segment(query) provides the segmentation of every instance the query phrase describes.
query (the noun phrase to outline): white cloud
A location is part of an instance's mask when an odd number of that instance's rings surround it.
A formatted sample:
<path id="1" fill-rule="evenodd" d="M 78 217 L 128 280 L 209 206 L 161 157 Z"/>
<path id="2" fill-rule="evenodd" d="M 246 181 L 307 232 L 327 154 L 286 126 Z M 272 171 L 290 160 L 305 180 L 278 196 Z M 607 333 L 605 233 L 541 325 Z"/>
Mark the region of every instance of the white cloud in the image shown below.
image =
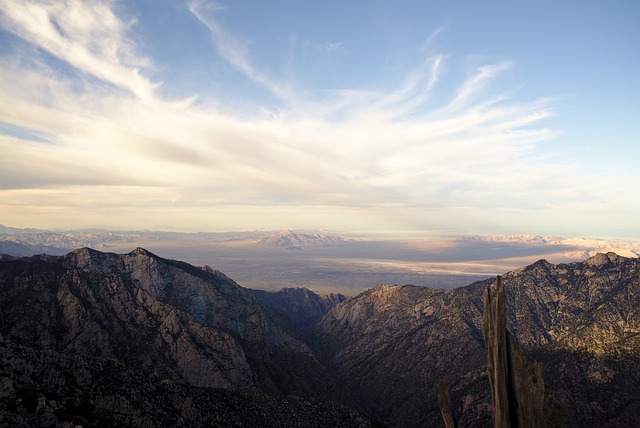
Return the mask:
<path id="1" fill-rule="evenodd" d="M 2 12 L 2 23 L 5 29 L 68 63 L 76 69 L 129 91 L 146 102 L 152 98 L 157 84 L 152 83 L 141 74 L 139 68 L 150 65 L 146 59 L 136 56 L 133 44 L 126 37 L 127 26 L 112 11 L 105 2 L 76 0 L 31 2 L 15 2 L 8 0 L 1 0 L 0 5 Z"/>
<path id="2" fill-rule="evenodd" d="M 127 36 L 131 25 L 123 23 L 105 3 L 72 1 L 10 4 L 4 0 L 2 25 L 16 35 L 96 79 L 80 82 L 43 62 L 6 57 L 0 60 L 0 121 L 23 128 L 50 141 L 45 143 L 5 135 L 0 137 L 1 218 L 7 224 L 30 220 L 35 227 L 42 216 L 73 226 L 142 227 L 151 215 L 155 224 L 187 224 L 195 229 L 306 227 L 368 228 L 421 227 L 427 224 L 450 228 L 472 221 L 491 225 L 502 214 L 512 222 L 527 209 L 541 212 L 551 204 L 589 206 L 587 194 L 594 190 L 610 199 L 615 191 L 603 184 L 590 188 L 570 164 L 541 158 L 535 144 L 552 139 L 557 134 L 539 123 L 552 115 L 549 98 L 515 103 L 502 93 L 497 96 L 489 91 L 491 82 L 513 66 L 509 61 L 485 64 L 460 84 L 441 108 L 424 109 L 443 78 L 444 55 L 429 56 L 392 91 L 350 89 L 332 92 L 329 99 L 314 99 L 304 104 L 289 96 L 290 84 L 259 73 L 252 65 L 250 50 L 214 18 L 220 7 L 211 2 L 192 2 L 189 9 L 210 31 L 220 54 L 243 74 L 290 102 L 279 112 L 251 119 L 240 118 L 188 101 L 163 100 L 155 91 L 157 84 L 144 77 L 140 69 L 153 67 Z"/>
<path id="3" fill-rule="evenodd" d="M 468 107 L 470 102 L 477 97 L 489 82 L 502 73 L 512 67 L 512 63 L 509 61 L 492 64 L 487 64 L 480 67 L 475 74 L 474 74 L 459 87 L 456 96 L 448 105 L 444 111 L 456 111 Z"/>
<path id="4" fill-rule="evenodd" d="M 204 25 L 208 28 L 211 33 L 212 39 L 220 55 L 233 66 L 250 79 L 266 88 L 274 95 L 283 100 L 291 99 L 292 95 L 290 88 L 276 81 L 269 78 L 254 67 L 250 58 L 250 42 L 240 40 L 222 26 L 216 18 L 216 14 L 226 9 L 216 2 L 207 0 L 196 0 L 189 3 L 189 9 L 194 16 Z"/>

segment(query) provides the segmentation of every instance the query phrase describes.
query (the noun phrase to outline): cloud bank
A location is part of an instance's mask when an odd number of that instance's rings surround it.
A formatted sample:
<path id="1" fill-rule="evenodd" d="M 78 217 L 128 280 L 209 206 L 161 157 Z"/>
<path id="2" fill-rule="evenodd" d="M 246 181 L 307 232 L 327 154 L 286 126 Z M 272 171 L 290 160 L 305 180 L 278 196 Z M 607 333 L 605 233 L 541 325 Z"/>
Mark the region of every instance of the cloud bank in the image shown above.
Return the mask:
<path id="1" fill-rule="evenodd" d="M 513 73 L 512 61 L 485 62 L 455 84 L 444 99 L 439 88 L 451 67 L 444 52 L 428 55 L 389 91 L 378 88 L 335 88 L 315 97 L 286 78 L 267 74 L 253 63 L 250 43 L 238 37 L 220 21 L 221 5 L 198 0 L 187 5 L 195 24 L 205 28 L 216 53 L 239 74 L 279 99 L 281 108 L 258 108 L 259 114 L 241 116 L 225 109 L 223 103 L 197 103 L 198 94 L 174 100 L 161 96 L 159 89 L 170 82 L 152 81 L 156 65 L 135 42 L 136 21 L 119 16 L 116 2 L 69 1 L 19 2 L 0 1 L 2 27 L 13 48 L 0 56 L 0 153 L 0 216 L 6 224 L 20 226 L 136 228 L 162 226 L 185 230 L 259 229 L 305 227 L 341 229 L 423 229 L 516 231 L 523 222 L 539 222 L 542 228 L 559 227 L 547 218 L 551 211 L 572 217 L 582 210 L 597 213 L 597 203 L 625 202 L 625 188 L 612 190 L 607 183 L 578 174 L 580 167 L 541 152 L 537 144 L 552 141 L 558 132 L 544 125 L 553 114 L 551 98 L 518 101 L 494 87 L 504 74 Z M 329 55 L 344 46 L 337 40 L 322 53 Z"/>

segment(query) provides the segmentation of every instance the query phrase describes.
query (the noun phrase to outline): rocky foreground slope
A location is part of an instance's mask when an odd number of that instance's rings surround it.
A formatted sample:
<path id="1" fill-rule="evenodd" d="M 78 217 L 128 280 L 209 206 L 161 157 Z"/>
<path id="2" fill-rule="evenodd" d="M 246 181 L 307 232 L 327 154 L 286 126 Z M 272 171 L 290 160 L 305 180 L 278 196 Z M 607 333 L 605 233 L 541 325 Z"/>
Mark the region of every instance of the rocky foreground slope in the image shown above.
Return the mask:
<path id="1" fill-rule="evenodd" d="M 265 421 L 283 412 L 290 421 L 307 417 L 300 405 L 290 405 L 267 396 L 339 397 L 333 381 L 305 343 L 288 334 L 265 313 L 251 291 L 239 286 L 220 272 L 160 258 L 140 248 L 126 255 L 103 253 L 85 248 L 61 257 L 44 256 L 18 259 L 4 258 L 0 263 L 0 329 L 3 339 L 1 396 L 8 407 L 0 418 L 28 409 L 19 406 L 20 391 L 29 391 L 40 399 L 51 397 L 56 403 L 49 406 L 62 423 L 68 414 L 82 416 L 77 407 L 83 403 L 95 410 L 91 414 L 101 426 L 109 422 L 112 412 L 118 413 L 113 426 L 120 426 L 125 421 L 136 426 L 158 426 L 157 416 L 167 412 L 162 400 L 174 400 L 163 386 L 174 385 L 189 399 L 175 411 L 196 426 L 216 415 L 215 408 L 206 406 L 207 394 L 214 393 L 239 402 L 239 395 L 230 395 L 220 391 L 251 391 L 248 401 L 271 403 L 259 413 Z M 333 404 L 317 410 L 318 415 L 338 414 L 340 420 L 349 420 L 354 413 Z M 242 419 L 248 415 L 221 412 L 227 423 L 247 423 Z M 366 418 L 353 419 L 367 426 Z M 188 387 L 201 388 L 187 394 Z M 199 411 L 195 397 L 201 397 Z M 77 409 L 68 413 L 63 408 Z M 249 420 L 259 417 L 251 413 Z"/>
<path id="2" fill-rule="evenodd" d="M 290 289 L 274 294 L 244 289 L 218 271 L 163 259 L 140 248 L 122 256 L 84 248 L 59 257 L 0 257 L 0 426 L 20 425 L 59 426 L 78 422 L 89 426 L 373 426 L 378 420 L 391 426 L 442 426 L 436 395 L 438 381 L 445 380 L 449 385 L 455 416 L 462 426 L 489 426 L 489 396 L 482 329 L 483 293 L 490 280 L 450 291 L 410 286 L 378 286 L 350 300 L 341 295 L 319 296 L 305 289 Z M 508 327 L 529 355 L 543 363 L 549 422 L 577 426 L 637 426 L 640 369 L 640 262 L 610 254 L 600 254 L 584 262 L 554 266 L 544 261 L 503 275 L 507 289 Z"/>
<path id="3" fill-rule="evenodd" d="M 461 426 L 490 426 L 488 381 L 486 375 L 486 360 L 482 330 L 483 292 L 492 279 L 449 291 L 407 286 L 379 286 L 335 307 L 315 326 L 316 346 L 328 367 L 347 383 L 361 400 L 359 408 L 394 425 L 403 426 L 437 426 L 442 423 L 437 403 L 437 381 L 443 379 L 449 384 L 454 407 Z M 582 263 L 554 265 L 541 261 L 503 276 L 507 295 L 507 326 L 529 355 L 542 362 L 548 399 L 548 420 L 565 420 L 566 426 L 638 426 L 640 371 L 640 259 L 626 259 L 610 253 L 598 255 Z"/>

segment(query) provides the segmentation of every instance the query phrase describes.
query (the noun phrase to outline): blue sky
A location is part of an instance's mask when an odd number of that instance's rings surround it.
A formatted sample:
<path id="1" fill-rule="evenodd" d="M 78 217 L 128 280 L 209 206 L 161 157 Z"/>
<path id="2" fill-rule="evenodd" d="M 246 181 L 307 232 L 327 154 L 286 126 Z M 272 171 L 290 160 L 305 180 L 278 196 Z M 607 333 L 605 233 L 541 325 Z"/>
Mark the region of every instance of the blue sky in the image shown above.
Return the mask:
<path id="1" fill-rule="evenodd" d="M 640 237 L 638 183 L 639 179 L 640 57 L 640 4 L 636 1 L 509 2 L 505 1 L 322 1 L 22 1 L 0 0 L 0 223 L 15 227 L 202 230 L 206 231 L 298 228 L 409 233 L 527 233 L 565 235 Z"/>

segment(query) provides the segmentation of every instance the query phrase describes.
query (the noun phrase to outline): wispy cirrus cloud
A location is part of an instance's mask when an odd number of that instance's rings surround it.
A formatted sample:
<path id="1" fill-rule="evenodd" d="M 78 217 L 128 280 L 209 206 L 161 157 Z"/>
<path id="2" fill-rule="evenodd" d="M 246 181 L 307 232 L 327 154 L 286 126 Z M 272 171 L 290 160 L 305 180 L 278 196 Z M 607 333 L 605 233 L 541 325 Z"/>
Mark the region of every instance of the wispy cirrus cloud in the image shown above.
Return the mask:
<path id="1" fill-rule="evenodd" d="M 471 102 L 475 99 L 486 86 L 491 81 L 505 71 L 510 69 L 513 65 L 510 61 L 503 61 L 498 63 L 482 65 L 479 69 L 475 70 L 473 75 L 469 78 L 459 87 L 455 96 L 445 108 L 448 111 L 453 111 L 468 107 Z"/>
<path id="2" fill-rule="evenodd" d="M 8 0 L 1 0 L 0 5 L 3 28 L 37 47 L 62 60 L 78 70 L 131 92 L 142 100 L 148 100 L 152 98 L 157 85 L 146 78 L 140 73 L 140 67 L 147 67 L 151 64 L 147 59 L 136 54 L 134 44 L 127 37 L 127 30 L 132 23 L 125 23 L 114 14 L 109 3 L 93 1 L 69 0 L 54 2 L 15 2 Z"/>
<path id="3" fill-rule="evenodd" d="M 519 103 L 490 88 L 513 64 L 508 61 L 481 64 L 446 97 L 435 98 L 447 60 L 445 53 L 428 56 L 391 90 L 352 88 L 327 91 L 323 97 L 301 101 L 291 81 L 267 75 L 253 66 L 251 50 L 215 17 L 221 11 L 218 3 L 198 1 L 189 4 L 189 10 L 209 31 L 220 55 L 240 73 L 265 87 L 284 101 L 283 108 L 250 119 L 226 113 L 220 108 L 161 98 L 155 91 L 160 82 L 153 82 L 143 73 L 154 65 L 130 36 L 134 20 L 122 20 L 113 9 L 117 3 L 71 1 L 14 3 L 2 0 L 2 27 L 35 48 L 66 63 L 73 71 L 93 77 L 78 84 L 76 74 L 58 70 L 42 57 L 32 60 L 8 54 L 0 59 L 0 121 L 42 136 L 46 143 L 14 135 L 0 135 L 0 181 L 4 194 L 0 215 L 18 221 L 57 217 L 59 224 L 82 220 L 74 210 L 80 210 L 95 226 L 142 227 L 149 215 L 162 224 L 188 224 L 196 229 L 295 227 L 337 227 L 341 228 L 423 226 L 462 227 L 472 211 L 474 220 L 496 215 L 498 207 L 525 207 L 530 210 L 543 210 L 550 204 L 567 204 L 567 197 L 584 205 L 589 188 L 571 175 L 576 166 L 538 155 L 535 144 L 553 139 L 557 132 L 542 125 L 553 114 L 551 98 Z"/>
<path id="4" fill-rule="evenodd" d="M 266 88 L 274 95 L 281 99 L 286 100 L 291 98 L 292 94 L 290 88 L 280 82 L 271 79 L 256 68 L 251 61 L 250 48 L 251 43 L 248 41 L 242 41 L 226 30 L 224 26 L 219 23 L 216 14 L 223 12 L 225 7 L 214 1 L 206 0 L 194 0 L 189 3 L 189 10 L 198 20 L 210 30 L 211 35 L 219 54 L 229 63 L 250 79 Z"/>

